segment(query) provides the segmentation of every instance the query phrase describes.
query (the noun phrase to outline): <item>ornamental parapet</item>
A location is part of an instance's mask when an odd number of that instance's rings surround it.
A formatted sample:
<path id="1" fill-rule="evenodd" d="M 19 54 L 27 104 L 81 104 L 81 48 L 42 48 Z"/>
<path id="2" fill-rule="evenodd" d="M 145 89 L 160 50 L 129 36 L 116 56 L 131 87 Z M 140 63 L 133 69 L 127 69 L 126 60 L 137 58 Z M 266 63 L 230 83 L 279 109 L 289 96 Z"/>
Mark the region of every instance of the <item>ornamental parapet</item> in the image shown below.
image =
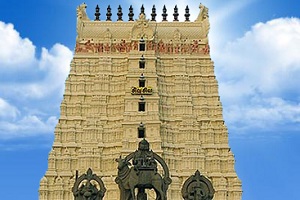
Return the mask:
<path id="1" fill-rule="evenodd" d="M 166 19 L 167 13 L 163 14 L 163 19 L 161 22 L 157 21 L 153 18 L 157 13 L 151 13 L 151 19 L 147 19 L 143 6 L 137 19 L 134 20 L 132 14 L 127 22 L 121 18 L 122 12 L 120 8 L 118 12 L 118 20 L 114 22 L 110 19 L 112 14 L 110 8 L 105 16 L 109 17 L 105 20 L 100 20 L 100 14 L 99 7 L 96 8 L 95 19 L 94 21 L 89 19 L 86 12 L 86 4 L 81 4 L 77 10 L 77 34 L 75 54 L 97 54 L 97 55 L 114 53 L 115 54 L 128 54 L 129 52 L 140 51 L 153 51 L 158 54 L 171 55 L 175 54 L 192 55 L 209 55 L 208 33 L 210 28 L 208 12 L 207 8 L 201 4 L 200 7 L 200 12 L 195 21 L 191 22 L 189 19 L 189 10 L 187 6 L 185 16 L 185 21 L 181 22 L 178 19 L 178 10 L 175 5 L 173 22 Z M 143 49 L 139 45 L 142 40 L 144 43 Z"/>

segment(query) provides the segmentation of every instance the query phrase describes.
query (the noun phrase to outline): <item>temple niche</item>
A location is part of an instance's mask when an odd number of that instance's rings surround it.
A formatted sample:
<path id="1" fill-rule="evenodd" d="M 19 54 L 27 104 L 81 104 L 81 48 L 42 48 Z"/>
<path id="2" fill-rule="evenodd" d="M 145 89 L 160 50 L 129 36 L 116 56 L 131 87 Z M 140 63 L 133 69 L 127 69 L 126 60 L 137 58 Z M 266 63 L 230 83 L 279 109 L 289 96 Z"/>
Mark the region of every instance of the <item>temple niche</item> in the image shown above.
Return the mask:
<path id="1" fill-rule="evenodd" d="M 241 184 L 234 167 L 235 160 L 228 144 L 228 133 L 223 117 L 217 82 L 214 71 L 214 64 L 211 59 L 208 35 L 210 27 L 208 9 L 200 3 L 199 14 L 194 22 L 190 20 L 189 6 L 185 6 L 185 13 L 179 13 L 178 7 L 174 5 L 174 9 L 165 7 L 161 8 L 154 7 L 148 8 L 141 6 L 139 15 L 135 16 L 132 5 L 126 10 L 119 6 L 115 13 L 110 6 L 103 8 L 96 6 L 94 18 L 86 14 L 87 5 L 83 4 L 77 7 L 76 41 L 70 72 L 66 81 L 60 116 L 54 131 L 55 138 L 48 159 L 48 168 L 40 183 L 39 200 L 99 199 L 108 200 L 119 200 L 122 195 L 131 199 L 135 196 L 141 199 L 164 199 L 180 200 L 184 199 L 225 200 L 241 200 L 242 191 Z M 119 168 L 128 168 L 135 173 L 131 177 L 145 177 L 145 181 L 137 186 L 134 194 L 125 190 Z M 136 149 L 143 140 L 151 144 L 151 151 L 146 148 Z M 148 182 L 153 176 L 160 186 Z M 162 9 L 162 16 L 157 16 L 156 9 Z M 185 20 L 179 21 L 178 15 L 183 15 Z M 113 21 L 112 15 L 117 16 L 117 20 Z M 85 179 L 80 181 L 81 174 Z"/>

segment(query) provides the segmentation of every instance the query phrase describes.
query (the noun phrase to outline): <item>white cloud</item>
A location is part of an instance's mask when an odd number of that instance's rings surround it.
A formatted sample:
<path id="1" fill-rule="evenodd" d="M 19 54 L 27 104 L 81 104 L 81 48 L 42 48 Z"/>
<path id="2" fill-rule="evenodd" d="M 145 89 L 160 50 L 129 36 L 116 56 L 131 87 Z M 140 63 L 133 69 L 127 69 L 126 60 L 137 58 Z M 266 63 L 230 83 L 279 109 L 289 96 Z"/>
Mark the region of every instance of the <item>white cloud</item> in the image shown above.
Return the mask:
<path id="1" fill-rule="evenodd" d="M 9 139 L 30 136 L 53 134 L 54 128 L 57 122 L 57 117 L 55 117 L 59 110 L 52 110 L 52 104 L 58 105 L 62 97 L 64 87 L 64 83 L 70 68 L 70 62 L 72 58 L 72 51 L 60 44 L 55 44 L 51 49 L 42 48 L 40 57 L 36 57 L 35 45 L 27 38 L 22 38 L 12 24 L 6 24 L 0 21 L 0 71 L 2 75 L 0 79 L 0 139 Z"/>
<path id="2" fill-rule="evenodd" d="M 6 101 L 4 99 L 0 98 L 0 119 L 3 118 L 15 119 L 20 113 L 18 109 L 15 107 L 11 105 Z"/>
<path id="3" fill-rule="evenodd" d="M 6 23 L 0 21 L 0 68 L 9 66 L 10 67 L 23 67 L 33 62 L 34 60 L 35 51 L 35 47 L 32 43 L 28 38 L 21 38 L 19 33 L 15 30 L 13 25 L 11 24 L 4 24 Z"/>
<path id="4" fill-rule="evenodd" d="M 220 92 L 224 106 L 224 115 L 227 122 L 231 126 L 242 129 L 255 128 L 263 128 L 263 130 L 273 130 L 284 124 L 294 124 L 294 128 L 299 129 L 300 109 L 300 92 L 299 88 L 300 82 L 300 48 L 300 19 L 294 18 L 282 18 L 272 20 L 266 23 L 258 23 L 248 32 L 242 37 L 227 45 L 225 49 L 217 52 L 215 57 L 218 79 L 220 83 Z"/>
<path id="5" fill-rule="evenodd" d="M 49 50 L 45 49 L 47 48 L 42 48 L 42 52 L 41 57 L 38 63 L 39 68 L 46 74 L 45 78 L 43 80 L 26 85 L 18 87 L 16 92 L 21 91 L 25 96 L 41 98 L 54 93 L 57 92 L 62 96 L 64 85 L 65 80 L 69 72 L 70 66 L 70 62 L 72 58 L 72 52 L 66 47 L 60 44 L 56 44 Z"/>
<path id="6" fill-rule="evenodd" d="M 18 79 L 22 78 L 28 81 L 7 82 L 3 81 L 6 77 L 0 80 L 0 92 L 3 94 L 7 94 L 11 96 L 15 95 L 19 97 L 42 98 L 48 95 L 59 92 L 59 94 L 62 94 L 64 83 L 70 68 L 70 62 L 72 58 L 72 51 L 63 45 L 59 44 L 56 44 L 49 50 L 42 48 L 41 58 L 35 58 L 35 47 L 29 39 L 25 38 L 26 39 L 21 38 L 19 33 L 14 28 L 12 24 L 6 24 L 0 21 L 0 71 L 3 70 L 7 74 L 11 73 L 12 79 Z"/>
<path id="7" fill-rule="evenodd" d="M 31 115 L 27 115 L 29 116 L 23 116 L 20 120 L 14 121 L 0 121 L 0 135 L 2 140 L 5 139 L 13 139 L 31 136 L 37 136 L 53 134 L 54 128 L 57 123 L 58 119 L 54 116 L 51 116 L 46 119 L 43 119 L 37 116 Z"/>

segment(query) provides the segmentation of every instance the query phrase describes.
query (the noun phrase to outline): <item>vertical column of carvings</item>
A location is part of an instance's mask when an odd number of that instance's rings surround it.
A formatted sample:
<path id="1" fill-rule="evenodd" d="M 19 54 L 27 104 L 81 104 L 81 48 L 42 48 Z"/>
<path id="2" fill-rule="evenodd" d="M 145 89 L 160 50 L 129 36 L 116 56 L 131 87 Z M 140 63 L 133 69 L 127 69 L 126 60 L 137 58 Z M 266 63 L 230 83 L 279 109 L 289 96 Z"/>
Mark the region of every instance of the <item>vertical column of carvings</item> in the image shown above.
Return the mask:
<path id="1" fill-rule="evenodd" d="M 81 146 L 81 139 L 83 134 L 83 130 L 82 127 L 84 123 L 82 121 L 78 120 L 69 120 L 64 124 L 62 124 L 61 133 L 62 131 L 62 144 L 63 144 L 61 148 L 62 156 L 62 166 L 60 167 L 62 170 L 61 174 L 65 176 L 71 176 L 75 174 L 75 172 L 78 168 L 78 150 Z"/>
<path id="2" fill-rule="evenodd" d="M 91 98 L 92 109 L 92 113 L 93 113 L 91 117 L 92 123 L 97 124 L 97 126 L 101 125 L 101 129 L 102 130 L 95 135 L 95 142 L 99 143 L 94 145 L 93 144 L 93 148 L 87 151 L 92 151 L 92 152 L 87 161 L 90 164 L 94 164 L 91 166 L 96 166 L 100 168 L 100 172 L 101 171 L 105 172 L 106 157 L 105 153 L 107 150 L 107 146 L 106 148 L 108 142 L 105 138 L 109 137 L 108 136 L 107 128 L 106 127 L 109 120 L 109 116 L 111 112 L 110 108 L 108 107 L 109 103 L 109 97 L 111 88 L 110 84 L 111 78 L 111 71 L 112 67 L 110 58 L 106 58 L 100 57 L 94 72 L 93 73 L 93 83 L 94 83 L 92 99 Z M 99 164 L 94 162 L 93 158 L 96 158 L 96 160 L 99 160 Z M 96 127 L 88 131 L 90 131 L 94 130 L 100 128 L 100 127 Z"/>
<path id="3" fill-rule="evenodd" d="M 196 113 L 197 105 L 200 102 L 195 101 L 196 96 L 199 96 L 196 92 L 200 90 L 199 83 L 198 85 L 199 77 L 199 73 L 195 69 L 194 64 L 198 63 L 193 60 L 193 64 L 191 67 L 190 62 L 191 62 L 188 58 L 185 64 L 186 79 L 185 85 L 186 83 L 189 87 L 187 91 L 187 99 L 185 102 L 186 106 L 190 106 L 191 109 L 186 118 L 182 121 L 181 126 L 183 128 L 182 133 L 183 143 L 185 144 L 185 148 L 186 156 L 182 159 L 186 159 L 188 170 L 186 171 L 192 174 L 196 170 L 204 170 L 204 153 L 203 148 L 201 143 L 200 132 Z"/>
<path id="4" fill-rule="evenodd" d="M 107 100 L 108 102 L 107 110 L 108 112 L 108 117 L 112 120 L 117 120 L 121 115 L 122 117 L 123 104 L 121 102 L 121 98 L 119 96 L 115 96 L 114 94 L 114 96 L 110 95 Z"/>
<path id="5" fill-rule="evenodd" d="M 81 171 L 79 172 L 84 172 L 86 169 L 91 168 L 95 168 L 94 164 L 93 166 L 95 156 L 95 152 L 94 150 L 95 148 L 90 145 L 83 144 L 85 145 L 79 149 L 78 152 L 78 163 L 77 170 Z"/>
<path id="6" fill-rule="evenodd" d="M 60 111 L 60 119 L 66 119 L 67 117 L 67 109 L 68 101 L 66 101 L 70 98 L 71 92 L 71 83 L 70 78 L 71 80 L 71 76 L 72 72 L 74 75 L 74 71 L 75 65 L 74 58 L 71 62 L 70 67 L 70 72 L 65 82 L 65 90 L 62 103 L 61 102 Z"/>
<path id="7" fill-rule="evenodd" d="M 224 134 L 223 134 L 224 132 L 223 121 L 219 121 L 213 120 L 209 123 L 211 124 L 211 128 L 213 133 L 213 142 L 214 146 L 219 148 L 223 148 L 228 146 L 228 143 L 224 143 Z"/>
<path id="8" fill-rule="evenodd" d="M 227 157 L 228 164 L 227 165 L 227 172 L 226 174 L 228 182 L 228 189 L 227 187 L 228 192 L 227 195 L 229 200 L 236 200 L 237 196 L 237 193 L 241 192 L 239 191 L 241 187 L 240 181 L 238 179 L 235 173 L 234 166 L 234 158 L 231 152 L 230 151 Z M 240 197 L 239 198 L 240 200 Z"/>
<path id="9" fill-rule="evenodd" d="M 186 59 L 165 60 L 164 70 L 165 74 L 164 80 L 163 93 L 165 96 L 163 99 L 163 106 L 166 113 L 165 117 L 166 123 L 164 134 L 164 139 L 166 146 L 164 151 L 165 152 L 165 157 L 168 161 L 168 165 L 172 167 L 170 169 L 173 181 L 168 193 L 170 199 L 180 199 L 179 193 L 180 195 L 181 182 L 183 174 L 193 170 L 190 164 L 194 159 L 189 156 L 189 151 L 186 147 L 187 136 L 192 132 L 193 128 L 190 124 L 193 124 L 190 119 L 192 115 L 192 100 L 190 90 L 190 82 L 189 77 L 186 72 Z"/>
<path id="10" fill-rule="evenodd" d="M 64 187 L 63 199 L 68 199 L 72 200 L 74 197 L 72 191 L 71 191 L 74 184 L 65 184 Z"/>
<path id="11" fill-rule="evenodd" d="M 78 162 L 77 169 L 81 170 L 82 172 L 91 167 L 95 170 L 99 170 L 100 166 L 100 157 L 98 145 L 99 140 L 98 139 L 99 135 L 101 135 L 101 125 L 96 123 L 98 123 L 98 122 L 94 120 L 93 115 L 92 117 L 91 114 L 87 116 L 87 121 L 83 124 L 81 125 L 81 129 L 76 133 L 81 136 L 78 138 L 78 142 L 80 145 L 80 147 L 77 152 L 78 156 Z"/>
<path id="12" fill-rule="evenodd" d="M 54 133 L 54 141 L 53 146 L 55 146 L 60 147 L 62 144 L 62 132 L 64 124 L 63 122 L 62 124 L 62 120 L 59 120 L 59 121 L 55 128 Z"/>
<path id="13" fill-rule="evenodd" d="M 64 132 L 64 128 L 66 125 L 68 120 L 67 120 L 72 114 L 71 108 L 70 110 L 69 107 L 72 91 L 75 90 L 75 87 L 73 83 L 73 80 L 75 72 L 75 65 L 74 58 L 71 63 L 71 69 L 69 74 L 66 80 L 65 85 L 65 92 L 60 107 L 60 119 L 57 125 L 56 126 L 54 133 L 55 135 L 54 142 L 53 146 L 61 146 L 62 144 L 62 133 Z"/>
<path id="14" fill-rule="evenodd" d="M 126 70 L 126 63 L 123 59 L 117 58 L 99 58 L 99 77 L 96 77 L 96 80 L 100 78 L 101 80 L 97 86 L 97 90 L 99 91 L 99 97 L 101 101 L 99 105 L 104 114 L 100 117 L 102 121 L 103 126 L 103 130 L 100 148 L 99 147 L 100 162 L 100 166 L 101 172 L 105 177 L 103 179 L 107 188 L 109 188 L 105 196 L 106 199 L 116 199 L 117 188 L 112 177 L 115 176 L 116 170 L 114 159 L 120 155 L 121 150 L 120 145 L 121 145 L 122 129 L 121 131 L 124 108 L 124 103 L 123 101 L 125 93 L 124 87 L 125 83 L 124 72 L 124 67 Z"/>
<path id="15" fill-rule="evenodd" d="M 57 175 L 61 175 L 60 174 L 63 170 L 63 164 L 62 151 L 62 147 L 53 147 L 53 148 L 55 152 L 56 157 L 55 158 L 55 164 Z"/>
<path id="16" fill-rule="evenodd" d="M 210 96 L 206 97 L 208 98 L 208 104 L 210 107 L 210 114 L 209 112 L 210 118 L 211 118 L 215 120 L 223 120 L 222 117 L 222 109 L 220 100 L 218 92 L 218 84 L 214 74 L 214 68 L 213 64 L 210 60 L 206 60 L 204 63 L 204 68 L 207 75 L 206 84 L 205 92 Z"/>
<path id="17" fill-rule="evenodd" d="M 161 126 L 161 132 L 163 153 L 163 157 L 169 160 L 171 159 L 169 152 L 169 150 L 171 147 L 173 143 L 173 139 L 175 139 L 173 131 L 171 129 L 171 123 L 173 117 L 175 117 L 170 114 L 174 112 L 174 105 L 171 99 L 174 99 L 175 92 L 174 81 L 174 77 L 170 70 L 173 64 L 173 60 L 167 59 L 162 58 L 157 60 L 156 65 L 156 69 L 158 77 L 158 81 L 157 84 L 158 88 L 158 92 L 160 99 L 159 111 L 160 113 L 160 120 L 164 122 Z"/>
<path id="18" fill-rule="evenodd" d="M 218 200 L 229 199 L 226 192 L 228 189 L 226 181 L 229 177 L 233 176 L 236 177 L 231 160 L 234 161 L 231 153 L 228 153 L 228 134 L 222 116 L 222 109 L 218 94 L 218 86 L 217 81 L 213 73 L 213 66 L 211 62 L 207 61 L 203 63 L 204 67 L 202 72 L 205 74 L 204 79 L 204 93 L 207 100 L 207 112 L 205 112 L 207 118 L 210 119 L 209 125 L 205 136 L 206 137 L 207 147 L 206 168 L 212 170 L 207 170 L 212 177 L 216 180 L 216 189 L 215 187 L 216 193 L 215 198 Z M 216 148 L 211 148 L 214 146 Z M 232 165 L 232 167 L 229 166 Z"/>
<path id="19" fill-rule="evenodd" d="M 54 198 L 52 199 L 63 199 L 64 192 L 63 188 L 64 182 L 63 184 L 63 180 L 62 178 L 58 176 L 57 178 L 56 176 L 54 187 Z"/>
<path id="20" fill-rule="evenodd" d="M 170 59 L 159 58 L 156 62 L 156 72 L 158 76 L 157 82 L 157 86 L 158 94 L 160 98 L 159 105 L 159 116 L 161 121 L 163 122 L 160 128 L 160 132 L 162 143 L 162 149 L 163 151 L 162 156 L 166 162 L 169 168 L 172 175 L 172 183 L 168 191 L 168 199 L 180 199 L 174 197 L 174 193 L 180 193 L 179 188 L 179 183 L 178 179 L 176 179 L 174 174 L 176 170 L 176 165 L 174 148 L 172 147 L 174 142 L 177 138 L 175 138 L 174 131 L 171 129 L 174 128 L 171 123 L 173 116 L 170 114 L 174 112 L 174 105 L 171 99 L 174 99 L 175 91 L 172 70 L 170 70 L 174 62 Z"/>
<path id="21" fill-rule="evenodd" d="M 84 89 L 80 100 L 81 100 L 82 104 L 82 115 L 84 118 L 85 119 L 90 121 L 93 117 L 94 112 L 93 114 L 92 98 L 94 94 L 94 82 L 95 72 L 97 68 L 97 60 L 95 59 L 85 59 L 84 61 L 80 62 L 79 62 L 81 66 L 80 66 L 82 73 L 82 79 L 84 86 L 83 84 Z"/>
<path id="22" fill-rule="evenodd" d="M 43 190 L 43 193 L 39 193 L 46 199 L 50 199 L 53 198 L 53 195 L 56 195 L 54 190 L 56 182 L 55 181 L 56 177 L 57 178 L 58 173 L 57 164 L 58 156 L 57 156 L 55 151 L 54 148 L 49 152 L 48 163 L 48 169 L 45 176 L 41 181 L 40 186 L 40 190 Z M 55 148 L 56 149 L 58 149 L 58 147 Z"/>
<path id="23" fill-rule="evenodd" d="M 85 85 L 85 78 L 83 74 L 85 69 L 85 67 L 73 62 L 71 66 L 73 73 L 70 74 L 66 83 L 66 92 L 64 96 L 64 99 L 61 105 L 62 110 L 62 114 L 58 125 L 55 131 L 55 136 L 56 140 L 53 146 L 55 152 L 56 158 L 55 160 L 57 175 L 55 178 L 54 184 L 52 187 L 53 192 L 50 198 L 55 199 L 68 199 L 70 196 L 70 191 L 72 186 L 69 183 L 69 179 L 73 176 L 76 169 L 78 169 L 77 162 L 77 156 L 76 151 L 78 139 L 82 134 L 82 117 L 87 111 L 84 105 Z"/>
<path id="24" fill-rule="evenodd" d="M 102 122 L 107 120 L 107 97 L 106 95 L 94 94 L 91 99 L 91 116 L 89 117 L 93 118 L 89 120 L 98 121 L 102 121 Z"/>
<path id="25" fill-rule="evenodd" d="M 214 199 L 219 200 L 228 200 L 228 195 L 227 195 L 228 193 L 227 192 L 228 188 L 227 179 L 223 177 L 216 177 L 212 179 L 213 184 L 215 192 L 214 197 Z"/>
<path id="26" fill-rule="evenodd" d="M 236 177 L 229 177 L 228 180 L 228 191 L 227 196 L 228 194 L 228 200 L 240 200 L 241 198 L 242 193 L 241 190 L 241 181 Z"/>
<path id="27" fill-rule="evenodd" d="M 148 116 L 143 116 L 149 119 L 152 123 L 150 128 L 150 132 L 149 136 L 153 142 L 153 147 L 155 147 L 156 151 L 161 151 L 161 145 L 162 139 L 160 133 L 160 127 L 161 125 L 158 120 L 160 120 L 160 102 L 161 98 L 158 91 L 159 89 L 159 83 L 158 79 L 159 75 L 157 73 L 156 59 L 154 57 L 150 57 L 150 53 L 152 54 L 151 50 L 149 53 L 148 60 L 146 56 L 146 66 L 145 70 L 146 78 L 146 82 L 147 86 L 153 87 L 153 89 L 154 93 L 149 98 L 145 98 L 146 103 L 148 107 L 146 108 L 148 113 L 147 112 Z"/>
<path id="28" fill-rule="evenodd" d="M 108 74 L 97 74 L 95 78 L 96 78 L 95 83 L 95 88 L 99 95 L 103 95 L 107 96 L 109 94 L 110 90 L 110 82 L 111 76 Z"/>
<path id="29" fill-rule="evenodd" d="M 47 200 L 50 198 L 51 200 L 51 194 L 53 194 L 53 188 L 55 183 L 54 181 L 57 176 L 57 159 L 56 154 L 54 150 L 51 150 L 48 157 L 48 169 L 45 175 L 42 179 L 40 183 L 40 199 L 43 200 Z"/>
<path id="30" fill-rule="evenodd" d="M 72 176 L 71 167 L 71 156 L 69 151 L 68 148 L 64 147 L 62 148 L 61 149 L 62 153 L 60 157 L 57 158 L 59 163 L 60 163 L 60 166 L 59 175 L 64 176 Z"/>
<path id="31" fill-rule="evenodd" d="M 39 200 L 48 200 L 48 195 L 49 191 L 48 186 L 48 180 L 45 176 L 41 179 L 40 183 L 39 194 Z"/>
<path id="32" fill-rule="evenodd" d="M 181 190 L 181 185 L 180 178 L 179 174 L 184 172 L 182 169 L 186 169 L 184 170 L 186 173 L 187 169 L 187 168 L 182 167 L 183 161 L 181 157 L 182 157 L 182 153 L 181 153 L 179 145 L 174 145 L 175 142 L 175 136 L 174 132 L 170 126 L 166 132 L 168 142 L 163 149 L 163 157 L 167 164 L 171 173 L 172 177 L 172 183 L 169 188 L 168 193 L 168 199 L 182 199 L 179 195 Z M 173 135 L 174 137 L 173 139 L 171 139 Z"/>
<path id="33" fill-rule="evenodd" d="M 191 99 L 192 101 L 190 90 L 190 81 L 189 76 L 186 72 L 186 59 L 180 58 L 179 59 L 175 59 L 173 60 L 174 64 L 175 78 L 174 82 L 175 86 L 175 92 L 176 98 L 175 96 L 176 104 L 176 113 L 177 117 L 182 119 L 185 117 L 192 115 L 192 106 Z"/>
<path id="34" fill-rule="evenodd" d="M 55 153 L 54 149 L 52 149 L 49 154 L 48 159 L 48 169 L 46 173 L 46 178 L 49 177 L 55 177 L 57 174 L 57 169 L 56 162 L 57 160 L 56 155 L 56 151 Z"/>
<path id="35" fill-rule="evenodd" d="M 220 158 L 219 149 L 215 149 L 209 148 L 207 150 L 207 157 L 208 165 L 207 169 L 210 174 L 210 176 L 217 177 L 221 174 L 220 164 L 221 164 Z"/>
<path id="36" fill-rule="evenodd" d="M 158 94 L 160 98 L 159 105 L 159 109 L 160 119 L 163 121 L 168 120 L 170 116 L 169 117 L 170 109 L 168 103 L 167 88 L 166 78 L 164 73 L 159 73 L 161 74 L 158 74 L 158 84 L 157 90 L 158 88 Z M 164 70 L 164 65 L 160 62 L 157 67 L 162 71 Z"/>
<path id="37" fill-rule="evenodd" d="M 51 199 L 56 199 L 60 189 L 62 190 L 63 189 L 61 185 L 57 185 L 59 184 L 58 180 L 59 174 L 61 171 L 60 167 L 61 167 L 60 157 L 61 157 L 60 153 L 61 149 L 58 147 L 53 147 L 53 150 L 49 153 L 48 164 L 48 170 L 46 173 L 45 177 L 47 178 L 48 182 L 48 198 Z"/>
<path id="38" fill-rule="evenodd" d="M 213 178 L 214 188 L 216 192 L 215 194 L 215 198 L 213 199 L 220 200 L 240 200 L 241 198 L 241 183 L 239 179 L 237 177 L 233 168 L 234 160 L 232 153 L 227 150 L 223 149 L 219 150 L 219 154 L 220 158 L 213 158 L 217 154 L 216 152 L 212 153 L 213 149 L 212 148 L 210 155 L 207 159 L 207 167 L 211 167 L 213 164 L 212 169 L 215 170 L 214 166 L 216 163 L 220 163 L 220 167 L 219 172 L 221 173 L 216 173 L 213 171 L 209 172 L 209 176 Z"/>
<path id="39" fill-rule="evenodd" d="M 69 171 L 70 169 L 70 175 L 71 173 L 74 177 L 76 171 L 78 168 L 78 159 L 77 155 L 78 145 L 74 146 L 76 145 L 72 146 L 69 146 L 68 148 L 70 156 L 69 157 L 70 167 Z"/>
<path id="40" fill-rule="evenodd" d="M 71 84 L 71 95 L 69 100 L 67 103 L 68 105 L 67 110 L 67 114 L 73 117 L 73 118 L 77 118 L 81 117 L 81 109 L 82 111 L 81 102 L 79 96 L 84 94 L 84 83 L 82 75 L 82 72 L 85 64 L 87 65 L 87 63 L 82 63 L 78 64 L 72 63 L 71 68 L 72 66 L 72 73 L 70 73 L 70 76 L 69 76 Z"/>

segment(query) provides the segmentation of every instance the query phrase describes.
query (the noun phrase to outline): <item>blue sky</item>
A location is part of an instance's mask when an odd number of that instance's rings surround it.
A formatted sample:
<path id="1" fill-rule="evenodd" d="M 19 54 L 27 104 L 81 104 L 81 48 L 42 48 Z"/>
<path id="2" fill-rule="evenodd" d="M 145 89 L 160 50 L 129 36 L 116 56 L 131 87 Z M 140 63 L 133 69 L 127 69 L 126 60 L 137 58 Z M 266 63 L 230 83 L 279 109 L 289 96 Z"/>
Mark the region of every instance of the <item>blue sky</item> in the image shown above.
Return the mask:
<path id="1" fill-rule="evenodd" d="M 200 2 L 209 8 L 211 27 L 210 36 L 211 54 L 215 64 L 215 70 L 219 84 L 219 90 L 223 107 L 224 117 L 229 133 L 229 142 L 236 159 L 236 170 L 243 184 L 243 200 L 265 200 L 298 199 L 300 174 L 298 170 L 300 165 L 300 89 L 300 15 L 299 11 L 300 1 L 283 0 L 204 0 Z M 44 1 L 32 0 L 25 1 L 11 0 L 1 1 L 0 12 L 0 175 L 3 179 L 0 183 L 1 199 L 18 199 L 31 200 L 38 199 L 39 182 L 47 168 L 47 159 L 53 140 L 53 131 L 59 117 L 59 110 L 64 88 L 64 82 L 69 70 L 69 65 L 75 45 L 76 29 L 76 7 L 83 1 L 42 0 Z M 102 0 L 103 1 L 87 0 L 89 18 L 93 19 L 94 8 L 98 3 L 102 14 L 99 18 L 104 19 L 106 8 L 110 3 L 113 11 L 113 20 L 116 19 L 117 6 L 121 4 L 126 14 L 128 7 L 132 4 L 137 15 L 140 6 L 144 4 L 148 18 L 153 4 L 161 14 L 162 5 L 166 3 L 170 21 L 173 8 L 177 3 L 182 20 L 185 6 L 189 5 L 192 19 L 196 18 L 200 1 L 190 0 L 142 1 L 124 0 L 119 2 Z M 12 195 L 9 191 L 16 191 Z"/>

